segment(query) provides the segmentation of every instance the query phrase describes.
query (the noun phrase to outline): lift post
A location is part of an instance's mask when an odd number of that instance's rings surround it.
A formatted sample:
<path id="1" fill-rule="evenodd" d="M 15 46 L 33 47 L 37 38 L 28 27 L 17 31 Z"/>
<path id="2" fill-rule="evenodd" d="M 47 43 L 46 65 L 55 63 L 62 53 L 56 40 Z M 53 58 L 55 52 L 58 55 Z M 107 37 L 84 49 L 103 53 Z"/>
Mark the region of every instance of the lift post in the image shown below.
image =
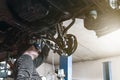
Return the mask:
<path id="1" fill-rule="evenodd" d="M 111 66 L 111 62 L 103 62 L 103 74 L 104 80 L 112 80 L 112 75 Z"/>
<path id="2" fill-rule="evenodd" d="M 72 80 L 72 56 L 66 57 L 68 56 L 61 56 L 60 59 L 60 67 L 59 65 L 60 69 L 64 69 L 64 72 L 65 76 L 64 80 Z"/>

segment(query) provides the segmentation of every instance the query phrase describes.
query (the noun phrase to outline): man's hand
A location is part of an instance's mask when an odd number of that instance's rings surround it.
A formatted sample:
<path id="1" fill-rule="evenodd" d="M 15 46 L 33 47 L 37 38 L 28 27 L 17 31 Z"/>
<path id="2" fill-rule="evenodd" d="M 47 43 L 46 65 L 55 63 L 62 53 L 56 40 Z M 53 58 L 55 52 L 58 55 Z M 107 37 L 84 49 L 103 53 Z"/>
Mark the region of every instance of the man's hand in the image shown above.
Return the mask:
<path id="1" fill-rule="evenodd" d="M 39 54 L 38 53 L 37 48 L 36 50 L 34 46 L 31 46 L 30 48 L 23 53 L 23 55 L 27 55 L 31 56 L 32 60 L 33 60 L 38 57 Z"/>

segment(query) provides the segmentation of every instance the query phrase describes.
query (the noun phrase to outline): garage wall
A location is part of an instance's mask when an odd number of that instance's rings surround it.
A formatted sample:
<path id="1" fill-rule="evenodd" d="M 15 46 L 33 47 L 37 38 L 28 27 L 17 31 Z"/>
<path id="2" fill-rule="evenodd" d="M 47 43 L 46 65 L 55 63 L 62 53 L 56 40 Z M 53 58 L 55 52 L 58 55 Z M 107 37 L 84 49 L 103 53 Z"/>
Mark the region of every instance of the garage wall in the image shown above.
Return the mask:
<path id="1" fill-rule="evenodd" d="M 98 60 L 94 61 L 90 61 L 84 62 L 73 63 L 73 80 L 103 80 L 103 62 L 110 61 L 111 62 L 112 76 L 112 80 L 120 80 L 120 74 L 119 76 L 120 72 L 120 56 L 118 57 L 114 57 Z"/>
<path id="2" fill-rule="evenodd" d="M 41 66 L 37 68 L 37 72 L 42 76 L 46 75 L 47 73 L 52 72 L 52 65 L 47 63 L 42 63 L 44 64 L 40 65 Z"/>
<path id="3" fill-rule="evenodd" d="M 120 56 L 116 57 L 114 57 L 102 59 L 98 60 L 92 61 L 81 62 L 73 63 L 73 80 L 103 80 L 103 62 L 107 62 L 107 61 L 111 62 L 112 76 L 112 80 L 120 80 L 120 74 L 119 76 L 120 72 Z M 43 63 L 39 68 L 37 68 L 38 73 L 42 76 L 44 76 L 48 79 L 46 80 L 53 80 L 54 76 L 55 77 L 53 73 L 53 67 L 52 65 L 47 63 Z M 57 80 L 56 78 L 55 80 Z"/>
<path id="4" fill-rule="evenodd" d="M 53 66 L 52 65 L 47 63 L 43 63 L 40 67 L 37 68 L 37 72 L 38 72 L 40 76 L 43 76 L 47 78 L 47 80 L 53 80 L 54 77 L 53 72 Z"/>

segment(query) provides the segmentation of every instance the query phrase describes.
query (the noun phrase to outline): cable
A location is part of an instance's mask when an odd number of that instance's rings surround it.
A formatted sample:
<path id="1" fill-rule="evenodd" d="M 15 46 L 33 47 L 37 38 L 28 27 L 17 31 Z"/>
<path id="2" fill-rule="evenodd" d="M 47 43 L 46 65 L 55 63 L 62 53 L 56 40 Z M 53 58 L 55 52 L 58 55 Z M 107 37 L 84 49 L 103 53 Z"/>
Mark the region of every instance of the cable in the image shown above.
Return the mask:
<path id="1" fill-rule="evenodd" d="M 52 59 L 52 63 L 53 75 L 54 77 L 55 75 L 55 61 L 54 63 L 55 59 L 54 53 L 52 53 L 53 58 Z M 55 78 L 55 77 L 52 79 L 54 80 Z"/>

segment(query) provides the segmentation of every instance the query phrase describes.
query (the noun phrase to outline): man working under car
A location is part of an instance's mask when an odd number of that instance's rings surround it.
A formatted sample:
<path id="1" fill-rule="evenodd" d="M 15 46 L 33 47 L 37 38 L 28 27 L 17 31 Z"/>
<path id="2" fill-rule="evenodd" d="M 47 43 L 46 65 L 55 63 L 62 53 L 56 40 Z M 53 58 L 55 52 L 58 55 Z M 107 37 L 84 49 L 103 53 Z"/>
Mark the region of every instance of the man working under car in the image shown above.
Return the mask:
<path id="1" fill-rule="evenodd" d="M 17 60 L 15 64 L 15 80 L 41 80 L 41 79 L 37 72 L 35 68 L 35 64 L 37 64 L 35 62 L 39 63 L 40 65 L 43 60 L 43 58 L 47 57 L 48 53 L 47 56 L 45 53 L 43 57 L 42 51 L 41 53 L 38 53 L 38 50 L 33 46 L 32 46 L 24 52 Z M 39 60 L 35 60 L 38 58 L 39 58 Z"/>

